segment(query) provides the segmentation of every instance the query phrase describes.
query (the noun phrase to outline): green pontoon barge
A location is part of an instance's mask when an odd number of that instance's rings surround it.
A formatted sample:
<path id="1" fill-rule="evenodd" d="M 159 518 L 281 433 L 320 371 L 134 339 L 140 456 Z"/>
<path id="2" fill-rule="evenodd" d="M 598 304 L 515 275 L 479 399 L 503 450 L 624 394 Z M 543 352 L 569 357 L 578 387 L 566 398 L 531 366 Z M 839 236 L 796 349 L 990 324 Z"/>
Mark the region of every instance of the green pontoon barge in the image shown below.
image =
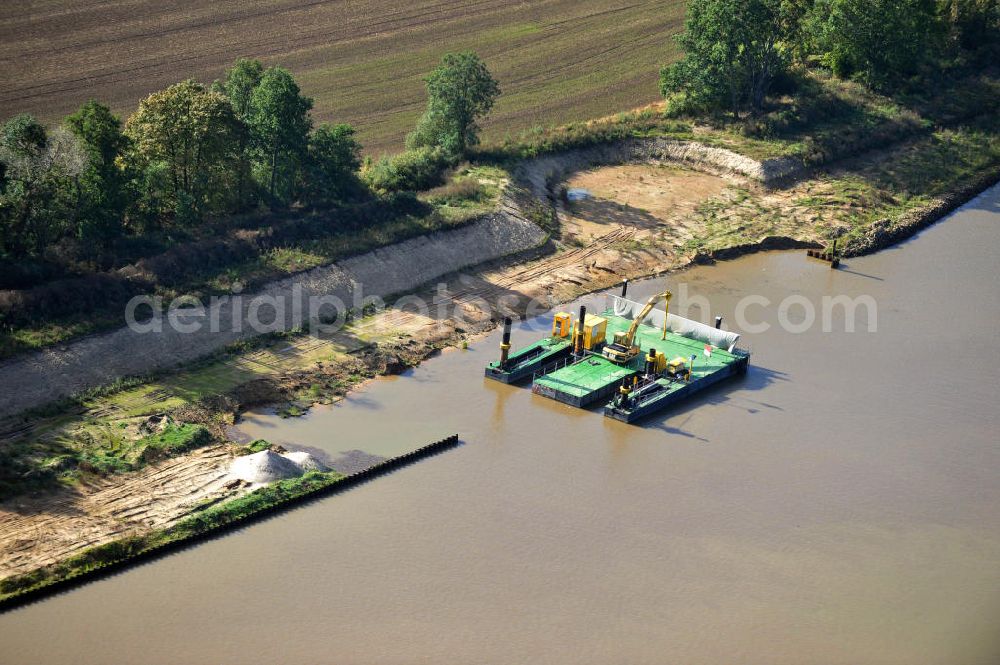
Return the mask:
<path id="1" fill-rule="evenodd" d="M 533 392 L 574 406 L 585 407 L 603 401 L 605 415 L 630 423 L 662 410 L 682 399 L 725 378 L 746 372 L 750 353 L 736 348 L 739 334 L 720 330 L 721 318 L 716 319 L 716 328 L 653 308 L 660 299 L 669 304 L 670 292 L 655 295 L 643 304 L 625 298 L 627 282 L 620 296 L 609 296 L 607 308 L 600 316 L 589 315 L 583 307 L 575 324 L 569 314 L 562 312 L 555 314 L 548 347 L 541 346 L 545 339 L 512 354 L 506 361 L 511 369 L 514 357 L 540 358 L 539 348 L 567 345 L 562 356 L 532 362 Z M 503 366 L 510 339 L 505 327 L 505 341 L 501 348 L 501 362 L 487 366 L 487 375 L 504 381 L 503 376 L 491 376 L 491 371 Z"/>
<path id="2" fill-rule="evenodd" d="M 505 317 L 500 360 L 487 364 L 484 376 L 509 384 L 529 378 L 542 369 L 568 357 L 573 349 L 568 332 L 568 322 L 562 322 L 565 334 L 557 334 L 557 322 L 553 327 L 553 334 L 510 354 L 511 319 Z"/>

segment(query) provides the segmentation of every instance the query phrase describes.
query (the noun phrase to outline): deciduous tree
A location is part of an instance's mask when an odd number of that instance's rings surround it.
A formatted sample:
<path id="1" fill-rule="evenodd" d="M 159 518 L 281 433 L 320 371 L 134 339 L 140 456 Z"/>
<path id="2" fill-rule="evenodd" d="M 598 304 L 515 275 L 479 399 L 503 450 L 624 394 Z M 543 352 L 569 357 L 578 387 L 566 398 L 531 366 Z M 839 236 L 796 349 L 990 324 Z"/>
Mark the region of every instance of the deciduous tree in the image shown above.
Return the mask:
<path id="1" fill-rule="evenodd" d="M 807 20 L 808 29 L 821 60 L 838 76 L 856 78 L 873 87 L 890 86 L 906 75 L 915 72 L 933 49 L 937 27 L 935 0 L 816 0 Z"/>
<path id="2" fill-rule="evenodd" d="M 974 53 L 985 62 L 996 62 L 1000 57 L 1000 3 L 996 0 L 942 0 L 941 13 L 946 20 L 951 39 L 961 48 Z"/>
<path id="3" fill-rule="evenodd" d="M 49 134 L 31 115 L 22 114 L 5 123 L 0 134 L 0 160 L 4 165 L 3 189 L 0 195 L 0 247 L 4 253 L 17 257 L 37 255 L 65 234 L 74 225 L 75 201 L 74 194 L 78 180 L 87 165 L 88 157 L 85 149 L 77 138 L 67 130 L 60 128 Z"/>
<path id="4" fill-rule="evenodd" d="M 348 200 L 358 196 L 363 190 L 357 175 L 357 171 L 361 164 L 360 156 L 361 146 L 355 138 L 355 131 L 350 125 L 344 124 L 331 125 L 323 124 L 316 129 L 309 138 L 308 167 L 306 171 L 305 194 L 310 201 L 323 203 Z"/>
<path id="5" fill-rule="evenodd" d="M 179 217 L 190 219 L 204 211 L 224 209 L 231 199 L 225 185 L 232 177 L 237 126 L 231 104 L 226 97 L 192 80 L 187 80 L 151 95 L 141 102 L 137 110 L 126 122 L 125 134 L 131 139 L 138 164 L 142 169 L 155 168 L 157 162 L 165 163 L 169 172 L 169 199 Z"/>
<path id="6" fill-rule="evenodd" d="M 255 59 L 240 58 L 226 73 L 226 77 L 222 89 L 229 99 L 239 123 L 237 138 L 237 198 L 242 206 L 250 202 L 251 194 L 249 186 L 251 173 L 251 158 L 250 151 L 251 143 L 250 120 L 252 109 L 252 98 L 254 89 L 259 85 L 265 69 L 261 62 Z"/>
<path id="7" fill-rule="evenodd" d="M 122 233 L 123 218 L 129 202 L 128 181 L 121 158 L 126 151 L 129 143 L 123 133 L 121 120 L 107 107 L 91 99 L 77 111 L 66 118 L 65 125 L 81 142 L 89 157 L 87 165 L 78 181 L 77 204 L 79 212 L 77 233 L 87 246 L 94 244 L 105 244 Z"/>
<path id="8" fill-rule="evenodd" d="M 308 137 L 311 124 L 309 113 L 313 105 L 313 100 L 302 95 L 299 87 L 290 73 L 279 67 L 272 67 L 264 72 L 259 83 L 252 91 L 248 118 L 259 155 L 267 173 L 268 191 L 272 199 L 288 202 L 293 198 L 298 173 L 306 157 L 308 146 Z"/>
<path id="9" fill-rule="evenodd" d="M 408 146 L 412 148 L 427 147 L 440 147 L 451 155 L 463 155 L 468 147 L 478 144 L 478 120 L 489 113 L 500 93 L 500 87 L 478 55 L 472 52 L 446 54 L 437 68 L 425 79 L 429 98 L 427 108 L 416 129 L 408 138 Z"/>
<path id="10" fill-rule="evenodd" d="M 783 39 L 789 32 L 781 0 L 692 0 L 688 5 L 684 32 L 676 38 L 684 50 L 684 59 L 661 70 L 661 92 L 665 95 L 683 94 L 688 105 L 698 109 L 727 108 L 735 114 L 744 110 L 759 112 L 772 83 L 788 64 Z"/>

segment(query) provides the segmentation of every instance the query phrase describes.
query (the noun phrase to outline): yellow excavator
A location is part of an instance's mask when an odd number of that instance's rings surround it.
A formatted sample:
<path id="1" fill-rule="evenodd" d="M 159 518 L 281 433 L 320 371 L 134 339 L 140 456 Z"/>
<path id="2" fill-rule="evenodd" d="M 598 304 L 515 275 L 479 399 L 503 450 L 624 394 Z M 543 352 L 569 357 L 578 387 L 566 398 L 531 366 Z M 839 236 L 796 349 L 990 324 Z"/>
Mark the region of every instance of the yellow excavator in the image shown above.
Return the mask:
<path id="1" fill-rule="evenodd" d="M 672 294 L 669 290 L 650 297 L 641 311 L 635 318 L 627 331 L 614 333 L 613 343 L 603 346 L 602 355 L 607 359 L 618 364 L 626 364 L 640 354 L 640 348 L 634 342 L 638 327 L 660 299 L 664 300 L 665 304 L 664 314 L 666 318 Z"/>

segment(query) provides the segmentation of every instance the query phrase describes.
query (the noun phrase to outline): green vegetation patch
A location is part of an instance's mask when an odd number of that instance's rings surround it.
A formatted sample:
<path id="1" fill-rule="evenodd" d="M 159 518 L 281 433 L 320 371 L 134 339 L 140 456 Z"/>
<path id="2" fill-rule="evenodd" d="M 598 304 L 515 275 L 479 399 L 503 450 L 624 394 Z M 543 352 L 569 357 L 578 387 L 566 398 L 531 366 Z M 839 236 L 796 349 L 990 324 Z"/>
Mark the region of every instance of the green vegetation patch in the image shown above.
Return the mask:
<path id="1" fill-rule="evenodd" d="M 145 462 L 180 454 L 202 446 L 208 445 L 212 440 L 212 436 L 208 430 L 201 425 L 187 424 L 176 425 L 169 424 L 159 433 L 141 439 L 136 444 L 141 450 L 140 458 Z"/>
<path id="2" fill-rule="evenodd" d="M 134 440 L 127 433 L 125 423 L 99 423 L 88 426 L 65 447 L 74 452 L 59 454 L 60 465 L 66 469 L 67 478 L 74 476 L 76 470 L 105 475 L 134 471 L 153 461 L 180 454 L 210 444 L 214 438 L 204 426 L 192 424 L 179 424 L 167 422 L 160 431 Z M 73 463 L 75 457 L 75 469 Z"/>
<path id="3" fill-rule="evenodd" d="M 173 535 L 183 538 L 194 536 L 245 518 L 263 510 L 312 493 L 330 486 L 343 478 L 342 473 L 310 471 L 301 477 L 279 481 L 217 506 L 210 507 L 180 522 L 169 530 Z"/>
<path id="4" fill-rule="evenodd" d="M 39 437 L 29 444 L 7 445 L 0 456 L 0 501 L 30 491 L 48 489 L 60 484 L 73 484 L 83 473 L 103 476 L 134 471 L 151 462 L 192 450 L 210 444 L 213 440 L 212 434 L 202 425 L 167 422 L 160 431 L 137 437 L 125 422 L 96 421 L 87 423 L 72 433 L 55 433 L 47 437 Z"/>
<path id="5" fill-rule="evenodd" d="M 329 340 L 320 341 L 295 332 L 270 334 L 240 341 L 183 369 L 145 377 L 127 377 L 37 410 L 9 424 L 11 428 L 31 424 L 24 434 L 0 443 L 0 501 L 32 491 L 47 491 L 76 483 L 86 474 L 103 476 L 137 470 L 152 460 L 178 455 L 214 441 L 210 434 L 231 423 L 233 410 L 246 405 L 281 403 L 288 399 L 275 382 L 276 377 L 317 367 L 317 363 L 357 362 L 348 354 L 370 344 L 372 336 L 358 332 L 352 324 Z M 302 391 L 296 413 L 303 413 L 313 401 L 328 402 L 347 391 L 352 384 L 370 377 L 368 371 L 319 380 Z"/>
<path id="6" fill-rule="evenodd" d="M 237 451 L 241 455 L 247 455 L 269 450 L 271 446 L 270 442 L 263 439 L 258 439 L 253 441 Z"/>

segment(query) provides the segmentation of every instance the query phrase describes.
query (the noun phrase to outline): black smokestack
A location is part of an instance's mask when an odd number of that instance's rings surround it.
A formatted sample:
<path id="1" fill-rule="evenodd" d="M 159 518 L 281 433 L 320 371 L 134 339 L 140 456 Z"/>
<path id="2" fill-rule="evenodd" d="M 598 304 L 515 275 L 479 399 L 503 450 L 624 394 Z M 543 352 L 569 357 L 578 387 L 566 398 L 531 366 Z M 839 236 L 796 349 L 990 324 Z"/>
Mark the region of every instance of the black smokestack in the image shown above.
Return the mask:
<path id="1" fill-rule="evenodd" d="M 510 342 L 512 319 L 509 317 L 505 317 L 501 347 L 500 366 L 502 370 L 506 367 L 508 360 L 510 346 Z"/>

